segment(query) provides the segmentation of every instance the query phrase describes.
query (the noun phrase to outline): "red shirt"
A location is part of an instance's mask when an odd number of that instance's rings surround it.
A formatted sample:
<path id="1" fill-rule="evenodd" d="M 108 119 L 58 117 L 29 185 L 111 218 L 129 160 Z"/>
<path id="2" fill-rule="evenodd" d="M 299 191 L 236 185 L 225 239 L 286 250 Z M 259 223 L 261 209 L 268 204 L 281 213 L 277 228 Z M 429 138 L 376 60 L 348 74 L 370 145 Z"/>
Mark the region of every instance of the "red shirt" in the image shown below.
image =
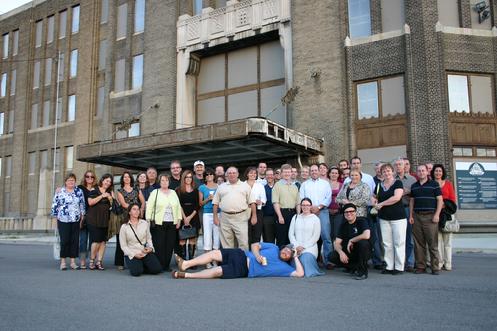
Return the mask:
<path id="1" fill-rule="evenodd" d="M 454 188 L 451 182 L 447 180 L 445 180 L 445 182 L 443 186 L 441 188 L 442 196 L 444 200 L 447 199 L 452 200 L 450 201 L 456 202 L 456 197 Z"/>

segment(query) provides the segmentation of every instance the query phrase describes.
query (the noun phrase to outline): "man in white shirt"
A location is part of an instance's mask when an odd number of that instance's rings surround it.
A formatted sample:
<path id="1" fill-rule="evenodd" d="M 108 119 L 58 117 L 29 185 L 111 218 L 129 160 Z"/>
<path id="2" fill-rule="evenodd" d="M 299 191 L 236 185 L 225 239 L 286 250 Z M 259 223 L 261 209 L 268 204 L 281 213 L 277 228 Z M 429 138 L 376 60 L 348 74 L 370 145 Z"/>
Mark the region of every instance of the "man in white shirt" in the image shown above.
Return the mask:
<path id="1" fill-rule="evenodd" d="M 329 182 L 320 178 L 319 165 L 313 164 L 310 168 L 310 172 L 311 178 L 302 183 L 300 190 L 300 199 L 309 198 L 312 202 L 311 211 L 319 217 L 321 225 L 321 238 L 323 242 L 323 261 L 327 267 L 332 265 L 327 259 L 332 251 L 331 230 L 328 207 L 331 202 L 332 191 Z"/>
<path id="2" fill-rule="evenodd" d="M 257 182 L 262 184 L 263 186 L 267 184 L 267 180 L 265 179 L 267 167 L 267 164 L 264 162 L 259 162 L 257 169 Z"/>

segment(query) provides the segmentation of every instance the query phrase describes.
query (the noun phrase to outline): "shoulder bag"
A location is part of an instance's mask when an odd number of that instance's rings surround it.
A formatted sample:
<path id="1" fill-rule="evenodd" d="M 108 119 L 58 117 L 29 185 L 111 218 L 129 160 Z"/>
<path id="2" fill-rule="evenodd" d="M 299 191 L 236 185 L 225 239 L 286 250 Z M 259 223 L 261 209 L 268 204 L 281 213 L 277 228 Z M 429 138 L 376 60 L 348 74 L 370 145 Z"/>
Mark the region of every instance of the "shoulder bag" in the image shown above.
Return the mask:
<path id="1" fill-rule="evenodd" d="M 158 194 L 159 192 L 157 188 L 156 196 L 154 202 L 154 209 L 152 219 L 150 221 L 150 229 L 155 228 L 156 224 L 155 218 L 156 214 L 156 206 Z"/>
<path id="2" fill-rule="evenodd" d="M 191 226 L 192 225 L 184 225 L 178 229 L 178 235 L 180 240 L 184 240 L 196 237 L 197 235 L 197 230 L 196 228 Z"/>
<path id="3" fill-rule="evenodd" d="M 455 232 L 459 232 L 460 229 L 460 225 L 457 219 L 456 219 L 453 215 L 451 220 L 447 220 L 444 227 L 441 229 L 443 233 L 444 232 L 448 233 Z"/>

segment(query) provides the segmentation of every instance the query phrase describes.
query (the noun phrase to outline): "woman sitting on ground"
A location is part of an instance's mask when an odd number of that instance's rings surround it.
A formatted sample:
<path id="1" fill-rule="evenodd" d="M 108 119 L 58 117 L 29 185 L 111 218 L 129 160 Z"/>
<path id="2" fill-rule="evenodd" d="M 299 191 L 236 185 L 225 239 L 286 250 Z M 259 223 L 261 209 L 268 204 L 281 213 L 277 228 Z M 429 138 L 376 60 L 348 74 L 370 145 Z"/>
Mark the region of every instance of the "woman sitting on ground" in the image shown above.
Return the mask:
<path id="1" fill-rule="evenodd" d="M 289 238 L 290 242 L 296 250 L 299 256 L 299 259 L 303 266 L 305 274 L 305 277 L 310 277 L 323 275 L 324 273 L 320 271 L 317 263 L 318 249 L 317 243 L 320 237 L 321 229 L 320 220 L 316 215 L 311 212 L 312 201 L 308 198 L 303 198 L 300 204 L 302 213 L 294 216 L 291 222 L 289 230 Z"/>
<path id="2" fill-rule="evenodd" d="M 140 207 L 138 203 L 130 203 L 128 207 L 129 221 L 121 226 L 119 234 L 119 239 L 121 248 L 124 253 L 126 265 L 129 269 L 132 276 L 139 276 L 144 273 L 157 274 L 161 272 L 162 268 L 158 259 L 155 255 L 148 221 L 140 219 Z"/>

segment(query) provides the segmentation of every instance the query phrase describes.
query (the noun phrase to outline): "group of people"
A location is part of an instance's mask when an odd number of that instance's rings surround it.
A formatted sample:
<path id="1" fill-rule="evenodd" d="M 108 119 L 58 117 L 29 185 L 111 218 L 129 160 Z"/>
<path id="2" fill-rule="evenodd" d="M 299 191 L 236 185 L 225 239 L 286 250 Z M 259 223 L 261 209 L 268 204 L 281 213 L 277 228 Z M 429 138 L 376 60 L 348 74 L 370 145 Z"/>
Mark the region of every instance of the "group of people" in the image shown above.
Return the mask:
<path id="1" fill-rule="evenodd" d="M 304 166 L 299 171 L 287 163 L 275 170 L 262 161 L 255 167 L 248 167 L 241 177 L 238 168 L 218 166 L 206 169 L 203 160 L 194 162 L 193 170 L 183 170 L 179 161 L 171 161 L 170 172 L 158 175 L 156 169 L 152 167 L 136 175 L 136 180 L 130 172 L 123 172 L 118 192 L 113 191 L 113 176 L 105 173 L 97 183 L 94 171 L 87 171 L 80 185 L 76 187 L 76 178 L 72 173 L 66 177 L 65 184 L 54 196 L 52 215 L 57 218 L 60 241 L 60 270 L 67 270 L 66 258 L 70 258 L 70 269 L 105 269 L 102 262 L 107 240 L 115 234 L 117 242 L 114 262 L 119 269 L 127 267 L 133 276 L 172 271 L 172 278 L 225 278 L 279 276 L 310 277 L 324 275 L 323 269 L 332 270 L 340 266 L 357 280 L 367 279 L 369 262 L 383 274 L 397 275 L 406 272 L 425 273 L 428 269 L 436 276 L 441 269 L 451 270 L 451 233 L 443 232 L 439 225 L 440 215 L 446 215 L 446 204 L 456 200 L 454 190 L 442 165 L 423 164 L 418 166 L 416 174 L 411 174 L 409 160 L 400 157 L 392 163 L 376 163 L 374 177 L 363 172 L 361 158 L 355 157 L 350 160 L 341 160 L 336 167 L 323 163 Z M 204 253 L 196 256 L 198 236 L 202 233 Z M 169 269 L 173 253 L 178 270 Z M 203 270 L 191 272 L 201 266 Z M 110 230 L 116 222 L 115 231 Z"/>

